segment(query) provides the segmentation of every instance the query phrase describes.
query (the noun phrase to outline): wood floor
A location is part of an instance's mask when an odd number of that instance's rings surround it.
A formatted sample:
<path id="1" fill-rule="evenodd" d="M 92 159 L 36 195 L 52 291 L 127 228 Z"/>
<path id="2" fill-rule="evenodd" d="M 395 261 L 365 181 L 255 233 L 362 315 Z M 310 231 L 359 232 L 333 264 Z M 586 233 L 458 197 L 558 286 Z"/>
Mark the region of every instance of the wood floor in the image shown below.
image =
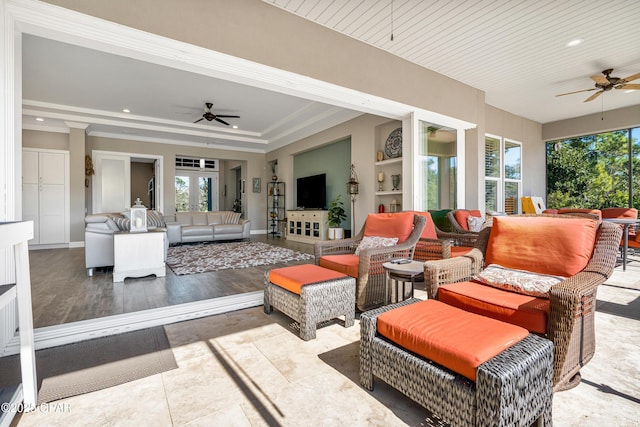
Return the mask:
<path id="1" fill-rule="evenodd" d="M 29 252 L 30 258 L 34 327 L 43 327 L 119 314 L 256 291 L 263 290 L 263 275 L 266 270 L 283 266 L 286 264 L 276 264 L 250 268 L 177 276 L 168 267 L 166 277 L 158 278 L 154 276 L 136 279 L 127 279 L 123 282 L 113 284 L 112 269 L 97 269 L 92 277 L 87 277 L 84 265 L 84 248 L 65 249 L 33 250 Z M 285 247 L 302 252 L 313 253 L 313 245 L 289 241 L 279 238 L 269 238 L 265 235 L 255 235 L 250 240 L 264 242 Z"/>

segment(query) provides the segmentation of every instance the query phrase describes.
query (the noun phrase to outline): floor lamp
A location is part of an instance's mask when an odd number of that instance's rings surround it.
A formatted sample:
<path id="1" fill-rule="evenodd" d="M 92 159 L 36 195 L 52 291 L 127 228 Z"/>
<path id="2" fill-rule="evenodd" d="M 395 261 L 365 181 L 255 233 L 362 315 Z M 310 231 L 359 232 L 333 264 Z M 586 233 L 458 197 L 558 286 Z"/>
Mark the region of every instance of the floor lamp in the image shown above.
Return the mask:
<path id="1" fill-rule="evenodd" d="M 351 237 L 353 237 L 355 232 L 355 206 L 356 196 L 359 191 L 359 185 L 356 174 L 354 165 L 351 164 L 349 180 L 347 184 L 349 194 L 351 198 L 352 207 L 351 214 Z"/>

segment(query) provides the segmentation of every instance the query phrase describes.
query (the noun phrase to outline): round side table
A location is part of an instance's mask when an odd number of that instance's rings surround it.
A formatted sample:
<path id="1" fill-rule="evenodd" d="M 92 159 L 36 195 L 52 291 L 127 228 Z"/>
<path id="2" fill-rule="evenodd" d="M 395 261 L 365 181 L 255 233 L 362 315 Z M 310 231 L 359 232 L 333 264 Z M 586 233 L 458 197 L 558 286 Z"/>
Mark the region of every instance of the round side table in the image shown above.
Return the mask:
<path id="1" fill-rule="evenodd" d="M 424 281 L 424 262 L 420 261 L 411 261 L 411 262 L 400 264 L 392 262 L 387 262 L 383 264 L 383 266 L 385 273 L 386 287 L 385 304 L 392 303 L 391 298 L 392 294 L 391 289 L 391 281 L 395 282 L 396 288 L 395 296 L 396 294 L 395 302 L 403 301 L 405 299 L 406 291 L 406 284 L 410 283 L 411 289 L 410 287 L 411 293 L 410 297 L 413 299 L 415 283 Z"/>

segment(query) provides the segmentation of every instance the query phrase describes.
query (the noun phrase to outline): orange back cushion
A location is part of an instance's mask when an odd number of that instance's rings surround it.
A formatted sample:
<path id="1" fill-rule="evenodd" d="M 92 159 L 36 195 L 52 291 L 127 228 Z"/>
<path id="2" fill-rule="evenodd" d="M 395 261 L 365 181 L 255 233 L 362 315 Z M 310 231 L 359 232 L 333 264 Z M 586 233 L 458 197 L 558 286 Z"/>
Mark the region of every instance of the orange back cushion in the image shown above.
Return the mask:
<path id="1" fill-rule="evenodd" d="M 602 218 L 602 212 L 598 209 L 576 208 L 561 208 L 558 210 L 558 214 L 579 213 L 584 213 L 597 215 L 600 218 Z"/>
<path id="2" fill-rule="evenodd" d="M 366 221 L 364 231 L 364 236 L 397 237 L 399 244 L 407 240 L 413 229 L 414 214 L 411 212 L 401 212 L 397 213 L 391 213 L 369 214 Z"/>
<path id="3" fill-rule="evenodd" d="M 466 230 L 469 230 L 468 225 L 467 218 L 470 216 L 481 217 L 482 215 L 479 210 L 457 210 L 454 215 L 456 220 L 461 227 Z"/>
<path id="4" fill-rule="evenodd" d="M 429 212 L 413 211 L 414 214 L 425 217 L 426 221 L 425 226 L 421 234 L 420 238 L 434 239 L 438 239 L 438 238 L 434 222 Z"/>
<path id="5" fill-rule="evenodd" d="M 638 213 L 637 209 L 633 208 L 604 208 L 601 210 L 603 218 L 630 218 L 634 219 L 638 218 Z"/>
<path id="6" fill-rule="evenodd" d="M 597 221 L 585 218 L 525 217 L 505 217 L 493 217 L 493 225 L 487 247 L 486 258 L 486 264 L 498 264 L 504 267 L 567 277 L 572 276 L 584 269 L 591 257 L 595 244 L 598 225 Z"/>

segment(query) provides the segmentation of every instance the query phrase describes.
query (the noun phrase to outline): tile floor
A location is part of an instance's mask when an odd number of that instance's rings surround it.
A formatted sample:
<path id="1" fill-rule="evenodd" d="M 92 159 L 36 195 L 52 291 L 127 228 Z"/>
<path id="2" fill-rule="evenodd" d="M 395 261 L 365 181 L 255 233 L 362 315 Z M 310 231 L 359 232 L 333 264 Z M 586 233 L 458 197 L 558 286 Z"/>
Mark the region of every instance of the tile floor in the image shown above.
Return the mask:
<path id="1" fill-rule="evenodd" d="M 101 391 L 66 399 L 15 419 L 13 424 L 21 426 L 115 426 L 119 425 L 154 426 L 330 426 L 339 425 L 362 426 L 426 426 L 426 411 L 380 381 L 376 382 L 374 392 L 369 392 L 360 387 L 358 377 L 359 325 L 346 329 L 337 321 L 318 330 L 317 339 L 309 342 L 301 341 L 288 318 L 277 312 L 265 316 L 261 306 L 231 313 L 165 326 L 179 368 L 171 371 Z M 599 288 L 596 318 L 597 348 L 595 357 L 582 371 L 583 381 L 577 388 L 555 394 L 553 410 L 554 426 L 640 426 L 640 258 L 635 258 L 624 273 L 619 266 L 610 280 Z"/>

